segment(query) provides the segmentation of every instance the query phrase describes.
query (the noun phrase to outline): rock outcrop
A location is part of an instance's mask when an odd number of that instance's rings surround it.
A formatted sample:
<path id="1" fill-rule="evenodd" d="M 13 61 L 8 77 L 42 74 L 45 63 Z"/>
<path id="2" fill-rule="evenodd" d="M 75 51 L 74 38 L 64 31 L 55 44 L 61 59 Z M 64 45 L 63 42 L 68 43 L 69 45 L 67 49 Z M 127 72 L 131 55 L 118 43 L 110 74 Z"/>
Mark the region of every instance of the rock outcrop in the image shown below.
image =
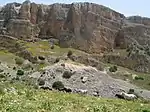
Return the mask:
<path id="1" fill-rule="evenodd" d="M 17 3 L 10 3 L 5 6 L 1 9 L 0 16 L 1 20 L 5 21 L 3 22 L 1 26 L 6 27 L 8 34 L 15 37 L 24 39 L 37 37 L 42 38 L 55 38 L 59 39 L 60 43 L 59 41 L 61 47 L 72 47 L 89 52 L 94 52 L 99 53 L 103 51 L 106 51 L 112 48 L 114 41 L 116 33 L 121 27 L 122 23 L 122 20 L 125 18 L 124 15 L 103 6 L 91 3 L 84 3 L 62 4 L 58 4 L 46 5 L 31 3 L 30 1 L 26 1 L 21 4 Z"/>
<path id="2" fill-rule="evenodd" d="M 71 47 L 75 48 L 91 53 L 100 53 L 106 51 L 112 51 L 112 49 L 116 47 L 125 48 L 133 41 L 142 45 L 145 44 L 149 44 L 149 32 L 150 18 L 143 18 L 138 16 L 134 16 L 126 18 L 124 15 L 117 12 L 104 6 L 92 3 L 86 3 L 88 2 L 83 3 L 61 4 L 55 3 L 57 4 L 47 5 L 32 3 L 27 0 L 21 4 L 17 3 L 10 3 L 6 5 L 0 9 L 0 26 L 6 28 L 8 35 L 24 39 L 37 37 L 47 39 L 51 38 L 55 38 L 59 40 L 60 47 Z"/>

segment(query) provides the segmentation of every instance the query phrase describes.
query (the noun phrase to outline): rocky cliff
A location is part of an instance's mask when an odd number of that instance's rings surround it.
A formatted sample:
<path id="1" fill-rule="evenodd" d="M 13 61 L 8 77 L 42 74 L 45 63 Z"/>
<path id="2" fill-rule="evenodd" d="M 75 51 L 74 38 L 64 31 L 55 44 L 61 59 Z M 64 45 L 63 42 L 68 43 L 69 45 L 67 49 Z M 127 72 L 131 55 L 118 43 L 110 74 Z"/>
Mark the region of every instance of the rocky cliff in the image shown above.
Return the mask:
<path id="1" fill-rule="evenodd" d="M 1 28 L 4 27 L 6 28 L 6 32 L 7 34 L 15 37 L 24 39 L 37 37 L 42 38 L 55 38 L 59 39 L 60 43 L 60 46 L 65 47 L 72 47 L 80 49 L 85 51 L 98 53 L 102 51 L 110 49 L 113 46 L 116 33 L 121 27 L 122 25 L 122 20 L 125 18 L 124 15 L 114 11 L 106 7 L 99 5 L 91 3 L 82 3 L 64 4 L 60 4 L 44 5 L 32 3 L 30 1 L 26 1 L 21 4 L 17 3 L 10 3 L 1 8 L 0 14 L 1 24 Z"/>
<path id="2" fill-rule="evenodd" d="M 61 47 L 71 47 L 79 49 L 91 53 L 99 53 L 105 51 L 109 51 L 116 47 L 125 48 L 132 42 L 136 42 L 140 44 L 149 44 L 149 32 L 150 18 L 144 18 L 136 16 L 126 18 L 124 15 L 119 13 L 104 6 L 92 3 L 83 3 L 61 4 L 57 4 L 47 5 L 32 3 L 30 1 L 26 1 L 21 4 L 17 3 L 10 3 L 4 6 L 0 10 L 0 24 L 1 30 L 5 30 L 5 32 L 1 31 L 1 33 L 4 33 L 8 35 L 23 39 L 35 38 L 35 37 L 47 39 L 51 38 L 55 38 L 59 39 L 59 43 Z"/>

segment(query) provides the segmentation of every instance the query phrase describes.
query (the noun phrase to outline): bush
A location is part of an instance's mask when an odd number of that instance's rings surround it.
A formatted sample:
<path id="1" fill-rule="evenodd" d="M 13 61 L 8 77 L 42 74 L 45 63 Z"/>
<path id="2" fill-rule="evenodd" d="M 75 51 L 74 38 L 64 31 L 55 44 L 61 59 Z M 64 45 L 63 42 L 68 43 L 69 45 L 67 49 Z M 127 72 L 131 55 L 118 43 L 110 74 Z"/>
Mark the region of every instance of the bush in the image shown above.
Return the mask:
<path id="1" fill-rule="evenodd" d="M 117 70 L 117 66 L 112 66 L 114 67 L 110 67 L 109 70 L 111 72 L 116 72 Z"/>
<path id="2" fill-rule="evenodd" d="M 69 50 L 67 56 L 70 57 L 73 53 L 71 50 Z"/>
<path id="3" fill-rule="evenodd" d="M 66 79 L 69 79 L 72 75 L 72 73 L 68 71 L 64 71 L 63 76 L 62 77 Z"/>
<path id="4" fill-rule="evenodd" d="M 43 60 L 45 60 L 45 57 L 43 56 L 38 56 L 38 59 Z"/>
<path id="5" fill-rule="evenodd" d="M 134 89 L 129 89 L 128 95 L 129 94 L 134 94 L 135 90 L 134 92 Z"/>
<path id="6" fill-rule="evenodd" d="M 54 49 L 54 45 L 53 46 L 52 44 L 51 49 Z"/>
<path id="7" fill-rule="evenodd" d="M 55 63 L 57 63 L 61 60 L 59 58 L 56 58 Z"/>
<path id="8" fill-rule="evenodd" d="M 39 83 L 37 83 L 41 86 L 45 85 L 45 81 L 41 79 L 38 80 Z"/>
<path id="9" fill-rule="evenodd" d="M 13 70 L 16 70 L 16 67 L 14 65 Z"/>
<path id="10" fill-rule="evenodd" d="M 23 63 L 23 59 L 18 57 L 14 59 L 16 60 L 15 61 L 17 65 L 22 65 Z"/>
<path id="11" fill-rule="evenodd" d="M 150 112 L 150 110 L 145 109 L 141 112 Z"/>
<path id="12" fill-rule="evenodd" d="M 136 75 L 135 80 L 144 80 L 144 78 L 139 76 L 137 76 Z"/>
<path id="13" fill-rule="evenodd" d="M 24 71 L 22 70 L 18 70 L 17 73 L 17 75 L 22 76 L 20 75 L 24 75 Z"/>
<path id="14" fill-rule="evenodd" d="M 0 73 L 4 72 L 4 70 L 0 69 Z"/>
<path id="15" fill-rule="evenodd" d="M 53 83 L 52 88 L 57 89 L 55 90 L 60 90 L 64 89 L 64 85 L 61 81 L 57 81 Z"/>
<path id="16" fill-rule="evenodd" d="M 6 76 L 2 73 L 1 75 L 0 73 L 0 78 L 5 78 Z"/>

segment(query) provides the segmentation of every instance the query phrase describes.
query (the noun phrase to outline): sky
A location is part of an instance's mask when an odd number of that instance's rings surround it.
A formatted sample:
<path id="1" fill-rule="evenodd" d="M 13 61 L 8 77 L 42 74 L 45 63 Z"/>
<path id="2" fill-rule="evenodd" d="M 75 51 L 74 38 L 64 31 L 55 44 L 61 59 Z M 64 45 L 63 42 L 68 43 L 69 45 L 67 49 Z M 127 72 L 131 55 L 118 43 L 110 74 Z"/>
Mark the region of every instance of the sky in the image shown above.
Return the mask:
<path id="1" fill-rule="evenodd" d="M 137 15 L 146 17 L 150 17 L 150 0 L 30 0 L 31 2 L 40 3 L 46 4 L 59 3 L 64 3 L 81 2 L 90 2 L 95 3 L 106 6 L 118 12 L 122 13 L 126 16 L 130 16 Z M 26 0 L 0 0 L 0 5 L 5 5 L 7 3 L 13 2 L 17 2 L 21 3 Z"/>

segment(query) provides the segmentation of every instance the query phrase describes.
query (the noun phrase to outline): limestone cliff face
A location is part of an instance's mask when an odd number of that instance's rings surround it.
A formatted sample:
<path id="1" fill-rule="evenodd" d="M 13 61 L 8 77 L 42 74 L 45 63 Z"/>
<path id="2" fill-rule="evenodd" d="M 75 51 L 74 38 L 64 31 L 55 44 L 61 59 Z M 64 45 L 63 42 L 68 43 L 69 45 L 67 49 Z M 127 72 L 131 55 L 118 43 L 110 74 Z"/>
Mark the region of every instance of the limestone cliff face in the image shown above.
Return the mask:
<path id="1" fill-rule="evenodd" d="M 44 38 L 48 39 L 51 38 L 55 38 L 59 39 L 60 46 L 65 47 L 72 47 L 92 53 L 98 53 L 111 50 L 114 47 L 119 47 L 124 48 L 133 40 L 141 44 L 149 43 L 149 32 L 150 19 L 135 16 L 127 18 L 123 15 L 104 6 L 91 3 L 84 3 L 62 4 L 57 4 L 47 5 L 32 3 L 30 1 L 26 1 L 21 4 L 17 3 L 10 3 L 1 8 L 0 9 L 0 26 L 3 30 L 3 27 L 6 28 L 7 34 L 8 35 L 23 39 L 39 37 L 37 38 Z"/>

